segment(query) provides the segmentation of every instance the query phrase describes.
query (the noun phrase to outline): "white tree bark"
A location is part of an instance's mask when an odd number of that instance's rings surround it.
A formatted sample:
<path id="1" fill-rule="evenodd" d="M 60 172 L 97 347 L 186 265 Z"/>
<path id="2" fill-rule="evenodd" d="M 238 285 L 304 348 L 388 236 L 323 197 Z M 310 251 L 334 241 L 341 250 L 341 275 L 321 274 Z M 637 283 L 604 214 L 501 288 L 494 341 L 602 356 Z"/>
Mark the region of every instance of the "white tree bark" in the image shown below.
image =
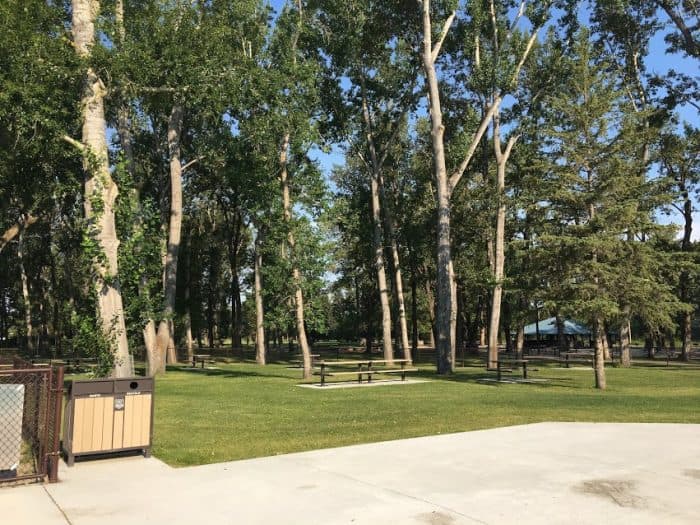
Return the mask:
<path id="1" fill-rule="evenodd" d="M 292 208 L 289 184 L 288 167 L 288 152 L 290 141 L 290 133 L 286 132 L 283 138 L 279 156 L 280 178 L 282 188 L 284 221 L 288 226 L 287 242 L 292 263 L 292 275 L 295 292 L 295 314 L 298 342 L 302 356 L 303 364 L 303 376 L 306 380 L 312 377 L 312 365 L 310 351 L 305 329 L 303 292 L 301 286 L 301 273 L 295 258 L 295 239 L 292 226 Z"/>
<path id="2" fill-rule="evenodd" d="M 167 249 L 164 270 L 164 303 L 163 316 L 158 326 L 156 349 L 156 373 L 164 373 L 166 360 L 170 363 L 178 362 L 173 342 L 173 317 L 175 310 L 178 259 L 181 240 L 182 214 L 182 168 L 180 156 L 180 138 L 182 130 L 183 114 L 183 107 L 176 102 L 172 107 L 168 123 L 168 144 L 170 171 L 170 181 L 171 191 Z"/>
<path id="3" fill-rule="evenodd" d="M 505 178 L 506 166 L 517 137 L 510 137 L 504 152 L 501 146 L 500 116 L 497 110 L 493 116 L 493 140 L 495 155 L 497 163 L 497 173 L 496 188 L 498 203 L 495 237 L 494 256 L 494 284 L 489 332 L 488 355 L 488 366 L 492 368 L 497 366 L 498 356 L 498 338 L 500 323 L 503 289 L 503 284 L 505 265 L 505 227 L 506 211 Z"/>
<path id="4" fill-rule="evenodd" d="M 377 282 L 380 299 L 380 303 L 382 314 L 382 343 L 384 359 L 391 363 L 394 359 L 391 333 L 392 329 L 391 312 L 384 257 L 384 241 L 382 229 L 382 224 L 380 194 L 380 184 L 381 168 L 374 141 L 368 104 L 366 99 L 364 78 L 361 76 L 362 98 L 362 110 L 366 131 L 367 142 L 370 155 L 370 162 L 369 166 L 371 182 L 371 199 L 373 230 L 373 240 L 375 256 L 375 269 L 377 273 Z"/>
<path id="5" fill-rule="evenodd" d="M 20 274 L 22 286 L 22 295 L 24 312 L 26 335 L 26 344 L 28 352 L 32 357 L 34 354 L 34 350 L 32 317 L 28 278 L 26 271 L 24 262 L 25 258 L 24 247 L 24 227 L 19 228 L 17 253 L 20 270 Z"/>
<path id="6" fill-rule="evenodd" d="M 437 198 L 438 227 L 437 252 L 437 339 L 438 373 L 444 374 L 451 373 L 454 369 L 454 361 L 451 357 L 453 345 L 450 333 L 450 321 L 453 307 L 451 299 L 452 289 L 449 268 L 451 261 L 450 230 L 450 201 L 452 192 L 461 179 L 493 115 L 497 112 L 502 100 L 503 93 L 499 92 L 493 98 L 491 106 L 487 109 L 478 128 L 474 134 L 462 162 L 448 178 L 446 167 L 444 144 L 444 128 L 441 108 L 439 86 L 435 65 L 444 41 L 455 17 L 456 13 L 452 12 L 443 25 L 439 40 L 433 46 L 432 37 L 433 27 L 431 17 L 430 0 L 420 0 L 422 12 L 423 47 L 421 57 L 426 79 L 431 122 L 431 137 Z M 539 27 L 535 27 L 513 71 L 510 84 L 515 84 L 525 61 L 535 43 Z M 525 6 L 521 5 L 511 30 L 515 28 Z"/>
<path id="7" fill-rule="evenodd" d="M 86 217 L 95 239 L 104 256 L 104 260 L 100 259 L 95 262 L 96 277 L 95 284 L 98 300 L 98 312 L 105 335 L 113 342 L 115 364 L 112 374 L 116 377 L 127 377 L 134 374 L 129 354 L 121 292 L 118 277 L 118 264 L 117 253 L 119 244 L 115 224 L 114 205 L 119 191 L 111 177 L 109 169 L 104 106 L 105 87 L 96 72 L 90 66 L 86 72 L 84 88 L 81 100 L 82 126 L 82 143 L 70 142 L 82 149 L 86 176 L 84 205 Z M 84 59 L 89 58 L 95 39 L 94 23 L 100 8 L 99 0 L 72 0 L 72 18 L 74 45 L 79 56 Z M 100 202 L 100 208 L 95 210 L 92 204 L 96 201 Z"/>
<path id="8" fill-rule="evenodd" d="M 429 0 L 423 0 L 423 43 L 422 60 L 428 91 L 431 122 L 431 138 L 437 195 L 437 275 L 436 340 L 437 368 L 438 374 L 448 374 L 454 371 L 454 361 L 452 357 L 451 329 L 450 324 L 452 313 L 452 292 L 450 272 L 451 257 L 450 218 L 450 192 L 444 146 L 444 134 L 445 128 L 442 121 L 442 114 L 438 79 L 435 64 L 439 47 L 434 52 L 432 42 L 432 25 Z M 446 25 L 443 35 L 448 31 L 450 25 Z"/>

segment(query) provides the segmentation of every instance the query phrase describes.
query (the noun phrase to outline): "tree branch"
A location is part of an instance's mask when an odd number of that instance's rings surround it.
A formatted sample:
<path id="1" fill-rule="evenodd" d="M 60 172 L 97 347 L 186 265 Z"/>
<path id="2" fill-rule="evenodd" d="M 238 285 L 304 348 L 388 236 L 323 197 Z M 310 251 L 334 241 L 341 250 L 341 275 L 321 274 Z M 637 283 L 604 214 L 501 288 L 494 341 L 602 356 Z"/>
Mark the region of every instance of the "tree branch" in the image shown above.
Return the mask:
<path id="1" fill-rule="evenodd" d="M 517 14 L 508 30 L 505 41 L 509 41 L 512 36 L 513 32 L 517 26 L 524 13 L 527 2 L 527 0 L 522 0 Z"/>
<path id="2" fill-rule="evenodd" d="M 498 109 L 502 100 L 500 96 L 499 96 L 494 99 L 494 101 L 482 119 L 482 121 L 473 138 L 470 146 L 462 162 L 449 178 L 449 182 L 450 192 L 452 192 L 460 180 L 478 145 L 483 135 L 488 127 L 490 121 L 494 114 Z"/>
<path id="3" fill-rule="evenodd" d="M 700 55 L 700 45 L 694 38 L 691 30 L 686 25 L 681 15 L 678 14 L 668 0 L 660 0 L 658 3 L 677 27 L 681 34 L 685 43 L 684 48 L 689 55 L 696 56 Z"/>
<path id="4" fill-rule="evenodd" d="M 385 161 L 388 156 L 389 148 L 396 138 L 397 135 L 400 128 L 400 122 L 408 112 L 409 108 L 406 107 L 398 118 L 395 125 L 391 135 L 380 152 L 380 157 L 378 163 L 379 168 L 383 167 Z"/>
<path id="5" fill-rule="evenodd" d="M 519 74 L 537 38 L 538 32 L 540 27 L 534 28 L 526 47 L 517 66 L 511 79 L 510 86 L 516 83 Z"/>
<path id="6" fill-rule="evenodd" d="M 4 248 L 10 242 L 19 234 L 20 230 L 27 228 L 38 221 L 38 217 L 27 213 L 23 218 L 8 228 L 0 237 L 0 253 Z"/>
<path id="7" fill-rule="evenodd" d="M 512 150 L 515 145 L 519 139 L 521 135 L 519 133 L 518 135 L 512 136 L 510 137 L 508 142 L 504 153 L 503 154 L 503 158 L 506 163 L 510 156 Z"/>
<path id="8" fill-rule="evenodd" d="M 64 141 L 78 149 L 82 154 L 86 149 L 85 145 L 82 142 L 78 141 L 67 135 L 63 135 L 62 138 Z"/>
<path id="9" fill-rule="evenodd" d="M 445 22 L 441 34 L 440 38 L 433 48 L 431 52 L 431 59 L 434 64 L 439 54 L 442 45 L 447 35 L 451 25 L 456 15 L 456 11 L 453 11 Z"/>
<path id="10" fill-rule="evenodd" d="M 181 172 L 183 172 L 193 165 L 202 160 L 204 158 L 202 157 L 198 157 L 188 162 L 181 167 Z"/>

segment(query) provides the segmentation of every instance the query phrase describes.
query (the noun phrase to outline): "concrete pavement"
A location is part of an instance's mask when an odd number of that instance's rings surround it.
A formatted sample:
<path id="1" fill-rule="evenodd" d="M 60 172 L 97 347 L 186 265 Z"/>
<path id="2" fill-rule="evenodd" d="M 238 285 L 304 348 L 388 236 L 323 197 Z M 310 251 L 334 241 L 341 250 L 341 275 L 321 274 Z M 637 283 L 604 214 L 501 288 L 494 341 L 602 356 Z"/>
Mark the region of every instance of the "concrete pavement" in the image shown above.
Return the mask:
<path id="1" fill-rule="evenodd" d="M 449 525 L 477 523 L 656 524 L 700 524 L 700 425 L 646 424 L 545 423 L 362 445 L 173 470 L 158 460 L 136 457 L 83 462 L 70 469 L 62 465 L 59 484 L 0 489 L 0 507 L 4 523 L 60 525 L 165 524 L 376 524 L 380 523 Z"/>

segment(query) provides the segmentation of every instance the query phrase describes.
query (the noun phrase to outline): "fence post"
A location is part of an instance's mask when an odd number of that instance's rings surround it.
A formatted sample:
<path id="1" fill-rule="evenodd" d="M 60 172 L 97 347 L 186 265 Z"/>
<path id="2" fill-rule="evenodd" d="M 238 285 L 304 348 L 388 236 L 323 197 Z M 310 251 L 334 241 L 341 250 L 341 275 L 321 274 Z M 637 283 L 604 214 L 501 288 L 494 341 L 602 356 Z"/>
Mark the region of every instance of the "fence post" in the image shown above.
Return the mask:
<path id="1" fill-rule="evenodd" d="M 54 375 L 55 383 L 51 385 L 51 394 L 53 397 L 53 413 L 54 417 L 53 424 L 53 438 L 48 455 L 49 459 L 48 474 L 49 482 L 54 483 L 58 481 L 58 475 L 60 439 L 64 386 L 64 366 L 58 366 Z"/>

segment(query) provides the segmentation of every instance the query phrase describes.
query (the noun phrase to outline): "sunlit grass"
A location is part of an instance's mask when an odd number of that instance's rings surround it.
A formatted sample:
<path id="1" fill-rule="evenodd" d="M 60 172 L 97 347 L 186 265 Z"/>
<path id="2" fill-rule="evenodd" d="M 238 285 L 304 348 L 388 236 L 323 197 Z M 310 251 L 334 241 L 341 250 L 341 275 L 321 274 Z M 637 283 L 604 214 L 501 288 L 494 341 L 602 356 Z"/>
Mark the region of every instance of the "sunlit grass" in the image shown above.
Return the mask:
<path id="1" fill-rule="evenodd" d="M 608 368 L 608 389 L 604 392 L 593 389 L 592 370 L 566 370 L 543 366 L 531 374 L 533 378 L 546 378 L 549 382 L 536 384 L 498 384 L 477 381 L 486 375 L 481 368 L 464 368 L 448 379 L 435 377 L 434 367 L 427 367 L 416 375 L 431 381 L 426 383 L 370 388 L 316 390 L 299 388 L 300 371 L 278 364 L 261 367 L 248 363 L 218 364 L 218 370 L 193 371 L 174 369 L 157 379 L 154 454 L 169 464 L 183 466 L 270 455 L 328 447 L 545 421 L 654 422 L 700 423 L 700 369 L 676 367 Z"/>

